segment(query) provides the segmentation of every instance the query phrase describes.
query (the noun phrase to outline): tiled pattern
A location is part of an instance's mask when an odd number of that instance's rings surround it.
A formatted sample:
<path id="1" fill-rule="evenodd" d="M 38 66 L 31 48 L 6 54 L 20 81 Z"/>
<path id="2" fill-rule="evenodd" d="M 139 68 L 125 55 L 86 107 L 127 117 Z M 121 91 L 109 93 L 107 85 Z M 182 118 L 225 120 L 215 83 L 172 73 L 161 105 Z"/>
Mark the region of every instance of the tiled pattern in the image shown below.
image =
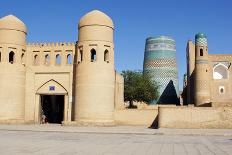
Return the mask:
<path id="1" fill-rule="evenodd" d="M 207 40 L 206 35 L 202 33 L 198 33 L 197 35 L 196 33 L 195 40 L 196 45 L 200 45 L 205 46 L 207 45 Z"/>
<path id="2" fill-rule="evenodd" d="M 148 73 L 152 76 L 152 80 L 157 83 L 158 83 L 159 87 L 159 94 L 161 95 L 166 87 L 167 87 L 168 84 L 172 79 L 176 92 L 179 98 L 178 76 L 178 73 L 176 61 L 176 51 L 175 42 L 172 38 L 164 36 L 160 36 L 160 37 L 153 38 L 151 37 L 146 39 L 146 44 L 144 58 L 144 72 Z M 157 101 L 153 101 L 154 104 Z"/>
<path id="3" fill-rule="evenodd" d="M 144 64 L 145 67 L 147 68 L 155 66 L 158 67 L 176 67 L 176 62 L 175 61 L 177 60 L 173 59 L 168 60 L 166 59 L 158 59 L 155 61 L 146 61 Z"/>

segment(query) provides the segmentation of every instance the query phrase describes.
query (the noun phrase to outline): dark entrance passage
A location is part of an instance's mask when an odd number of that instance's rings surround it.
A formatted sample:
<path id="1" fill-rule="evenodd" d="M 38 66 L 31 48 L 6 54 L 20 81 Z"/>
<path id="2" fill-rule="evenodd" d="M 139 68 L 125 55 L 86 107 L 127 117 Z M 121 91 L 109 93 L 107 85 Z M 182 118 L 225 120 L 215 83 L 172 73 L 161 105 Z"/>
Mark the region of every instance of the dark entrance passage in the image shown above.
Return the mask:
<path id="1" fill-rule="evenodd" d="M 61 124 L 63 120 L 64 110 L 64 95 L 41 95 L 41 123 L 57 123 Z"/>

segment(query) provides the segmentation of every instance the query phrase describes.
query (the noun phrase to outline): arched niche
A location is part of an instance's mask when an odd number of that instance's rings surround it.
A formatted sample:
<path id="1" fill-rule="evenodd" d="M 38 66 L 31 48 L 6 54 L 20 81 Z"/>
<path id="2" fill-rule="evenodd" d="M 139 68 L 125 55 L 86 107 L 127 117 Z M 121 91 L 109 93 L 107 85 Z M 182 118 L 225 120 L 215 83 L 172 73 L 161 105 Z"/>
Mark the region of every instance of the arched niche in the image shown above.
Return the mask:
<path id="1" fill-rule="evenodd" d="M 68 94 L 68 92 L 61 84 L 56 81 L 52 79 L 48 81 L 41 86 L 37 89 L 36 94 L 65 94 L 63 95 Z"/>
<path id="2" fill-rule="evenodd" d="M 221 63 L 217 64 L 215 67 L 214 65 L 213 72 L 213 79 L 228 79 L 229 77 L 228 67 Z"/>

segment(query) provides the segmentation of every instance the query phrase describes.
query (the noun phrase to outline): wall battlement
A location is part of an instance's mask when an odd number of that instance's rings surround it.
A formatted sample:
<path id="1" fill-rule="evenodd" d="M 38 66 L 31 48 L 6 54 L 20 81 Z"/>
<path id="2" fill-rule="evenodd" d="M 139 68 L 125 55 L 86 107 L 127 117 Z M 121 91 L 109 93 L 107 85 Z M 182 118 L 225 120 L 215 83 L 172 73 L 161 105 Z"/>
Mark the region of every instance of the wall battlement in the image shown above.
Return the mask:
<path id="1" fill-rule="evenodd" d="M 41 42 L 42 43 L 36 42 L 38 43 L 29 43 L 28 42 L 27 47 L 62 47 L 75 46 L 76 43 L 74 42 L 43 42 L 45 43 Z"/>

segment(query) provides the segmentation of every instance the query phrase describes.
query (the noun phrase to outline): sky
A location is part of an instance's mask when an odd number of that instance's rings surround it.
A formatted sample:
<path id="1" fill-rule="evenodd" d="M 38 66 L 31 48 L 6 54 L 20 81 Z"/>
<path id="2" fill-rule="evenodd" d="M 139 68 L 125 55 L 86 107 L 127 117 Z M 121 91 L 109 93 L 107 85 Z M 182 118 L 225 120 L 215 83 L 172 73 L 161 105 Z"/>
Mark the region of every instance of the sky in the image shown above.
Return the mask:
<path id="1" fill-rule="evenodd" d="M 183 74 L 186 73 L 186 44 L 189 39 L 194 40 L 195 33 L 202 32 L 208 36 L 208 48 L 210 54 L 232 54 L 232 0 L 143 0 L 58 0 L 4 0 L 0 0 L 0 17 L 10 14 L 17 16 L 26 24 L 28 29 L 27 42 L 73 42 L 77 41 L 77 33 L 78 35 L 77 24 L 81 17 L 90 11 L 97 9 L 105 13 L 111 17 L 115 26 L 114 40 L 115 48 L 115 66 L 117 71 L 120 72 L 123 70 L 142 70 L 145 45 L 145 39 L 152 36 L 165 35 L 173 37 L 176 42 L 176 53 L 178 68 L 178 74 L 180 89 L 183 87 Z"/>

